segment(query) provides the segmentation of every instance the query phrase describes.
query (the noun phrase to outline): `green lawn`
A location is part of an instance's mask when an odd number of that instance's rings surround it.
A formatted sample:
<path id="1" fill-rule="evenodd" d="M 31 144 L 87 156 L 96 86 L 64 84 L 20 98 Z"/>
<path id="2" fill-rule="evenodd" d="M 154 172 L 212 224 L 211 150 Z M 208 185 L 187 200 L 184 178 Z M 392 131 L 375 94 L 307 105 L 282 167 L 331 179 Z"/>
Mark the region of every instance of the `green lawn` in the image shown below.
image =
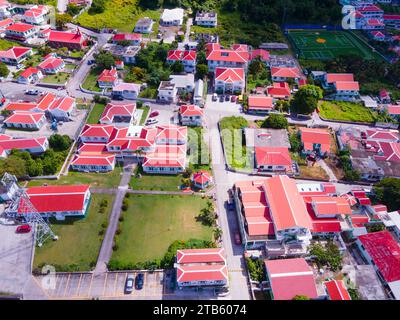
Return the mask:
<path id="1" fill-rule="evenodd" d="M 143 112 L 140 120 L 139 125 L 144 125 L 150 111 L 150 107 L 146 105 L 142 106 L 144 107 L 138 108 L 144 111 Z"/>
<path id="2" fill-rule="evenodd" d="M 40 186 L 44 184 L 53 185 L 65 185 L 78 184 L 76 185 L 85 184 L 89 184 L 93 187 L 98 188 L 115 188 L 119 185 L 121 177 L 122 169 L 120 166 L 116 166 L 113 172 L 105 173 L 86 173 L 70 171 L 67 176 L 61 175 L 59 180 L 33 180 L 28 183 L 28 186 Z"/>
<path id="3" fill-rule="evenodd" d="M 102 104 L 96 103 L 93 108 L 87 119 L 86 123 L 89 124 L 95 124 L 99 123 L 100 118 L 105 108 L 104 104 Z"/>
<path id="4" fill-rule="evenodd" d="M 75 64 L 74 64 L 69 63 L 65 64 L 65 69 L 72 70 L 73 70 L 77 67 L 76 66 Z"/>
<path id="5" fill-rule="evenodd" d="M 74 58 L 82 58 L 84 56 L 86 52 L 82 50 L 78 50 L 80 51 L 72 51 L 69 53 L 69 57 Z"/>
<path id="6" fill-rule="evenodd" d="M 157 174 L 153 175 L 143 174 L 143 172 L 140 178 L 133 176 L 130 182 L 130 187 L 134 190 L 151 190 L 172 191 L 179 191 L 182 183 L 182 175 L 159 175 Z"/>
<path id="7" fill-rule="evenodd" d="M 203 225 L 196 221 L 196 217 L 206 205 L 207 201 L 199 197 L 191 196 L 130 195 L 128 211 L 124 213 L 124 220 L 121 224 L 121 233 L 117 238 L 118 250 L 113 252 L 112 259 L 117 260 L 123 263 L 137 263 L 162 258 L 171 243 L 176 240 L 188 240 L 192 238 L 203 240 L 212 240 L 212 228 Z"/>
<path id="8" fill-rule="evenodd" d="M 44 264 L 56 265 L 56 271 L 66 271 L 70 270 L 79 271 L 88 271 L 93 269 L 95 265 L 101 244 L 102 238 L 98 233 L 103 229 L 101 225 L 108 222 L 109 215 L 112 205 L 114 196 L 103 194 L 92 194 L 90 206 L 86 217 L 82 219 L 71 218 L 63 222 L 52 221 L 51 227 L 55 234 L 59 237 L 58 241 L 49 240 L 40 248 L 35 248 L 34 268 Z M 104 213 L 99 212 L 101 201 L 105 199 L 109 202 Z"/>
<path id="9" fill-rule="evenodd" d="M 70 75 L 69 73 L 61 72 L 58 73 L 53 75 L 48 75 L 44 77 L 41 81 L 41 82 L 55 84 L 63 84 L 69 79 Z"/>
<path id="10" fill-rule="evenodd" d="M 0 50 L 6 50 L 12 48 L 14 46 L 21 46 L 20 44 L 15 42 L 3 39 L 0 39 Z"/>
<path id="11" fill-rule="evenodd" d="M 348 102 L 336 101 L 331 102 L 329 101 L 322 101 L 319 106 L 319 113 L 323 118 L 332 120 L 336 120 L 358 122 L 371 123 L 375 122 L 377 114 L 371 110 L 360 104 Z"/>
<path id="12" fill-rule="evenodd" d="M 82 86 L 84 89 L 93 91 L 97 92 L 101 92 L 103 90 L 102 89 L 98 87 L 98 85 L 97 81 L 100 74 L 102 70 L 101 70 L 98 68 L 92 68 L 86 77 L 82 85 Z"/>
<path id="13" fill-rule="evenodd" d="M 196 25 L 192 25 L 190 29 L 192 33 L 193 32 L 198 33 L 210 34 L 214 34 L 218 33 L 218 29 L 216 28 L 205 27 Z"/>

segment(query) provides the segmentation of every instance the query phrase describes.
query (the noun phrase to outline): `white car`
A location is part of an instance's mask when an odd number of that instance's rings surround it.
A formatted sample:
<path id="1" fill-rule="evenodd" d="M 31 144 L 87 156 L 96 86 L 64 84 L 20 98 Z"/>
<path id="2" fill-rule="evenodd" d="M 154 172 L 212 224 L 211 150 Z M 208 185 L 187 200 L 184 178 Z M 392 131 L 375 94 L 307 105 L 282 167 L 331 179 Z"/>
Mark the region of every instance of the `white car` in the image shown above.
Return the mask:
<path id="1" fill-rule="evenodd" d="M 146 121 L 146 125 L 150 125 L 158 123 L 158 120 L 156 119 L 150 119 Z"/>

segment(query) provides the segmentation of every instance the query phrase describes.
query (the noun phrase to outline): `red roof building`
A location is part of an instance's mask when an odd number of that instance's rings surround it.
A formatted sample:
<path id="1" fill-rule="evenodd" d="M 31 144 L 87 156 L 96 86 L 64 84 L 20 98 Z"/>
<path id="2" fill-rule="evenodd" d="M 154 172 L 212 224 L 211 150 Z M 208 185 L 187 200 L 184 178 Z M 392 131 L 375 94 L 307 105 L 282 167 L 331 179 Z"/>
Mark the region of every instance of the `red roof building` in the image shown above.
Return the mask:
<path id="1" fill-rule="evenodd" d="M 192 181 L 195 187 L 200 189 L 204 189 L 208 187 L 210 184 L 212 180 L 211 176 L 210 175 L 207 171 L 203 170 L 201 170 L 193 174 Z"/>
<path id="2" fill-rule="evenodd" d="M 39 112 L 24 112 L 15 112 L 4 121 L 4 126 L 7 128 L 12 128 L 26 130 L 39 130 L 44 124 L 46 120 L 45 113 Z"/>
<path id="3" fill-rule="evenodd" d="M 278 172 L 287 174 L 292 172 L 292 161 L 287 147 L 255 147 L 255 166 L 258 171 L 265 172 Z"/>
<path id="4" fill-rule="evenodd" d="M 272 81 L 277 82 L 285 82 L 289 80 L 287 79 L 293 79 L 297 81 L 301 79 L 302 77 L 301 72 L 298 68 L 294 67 L 272 67 L 271 69 L 271 73 Z"/>
<path id="5" fill-rule="evenodd" d="M 114 170 L 116 161 L 115 155 L 107 154 L 101 154 L 90 155 L 84 152 L 80 154 L 76 154 L 70 165 L 72 170 L 86 172 L 106 172 Z"/>
<path id="6" fill-rule="evenodd" d="M 14 20 L 10 18 L 7 18 L 0 21 L 0 30 L 4 30 L 7 27 L 14 23 Z"/>
<path id="7" fill-rule="evenodd" d="M 114 126 L 110 125 L 96 124 L 86 124 L 82 130 L 81 134 L 80 135 L 80 140 L 84 143 L 107 143 L 113 131 L 114 127 Z"/>
<path id="8" fill-rule="evenodd" d="M 179 126 L 170 124 L 171 125 L 163 125 L 157 126 L 157 138 L 156 140 L 157 144 L 161 144 L 162 145 L 166 144 L 175 145 L 182 145 L 186 144 L 187 140 L 188 132 L 187 127 L 183 126 Z"/>
<path id="9" fill-rule="evenodd" d="M 348 201 L 344 198 L 338 197 L 312 197 L 311 202 L 315 213 L 317 217 L 334 217 L 340 215 L 351 215 L 352 211 Z"/>
<path id="10" fill-rule="evenodd" d="M 351 300 L 351 298 L 344 284 L 343 280 L 330 280 L 332 281 L 327 281 L 324 283 L 326 288 L 327 293 L 330 300 Z"/>
<path id="11" fill-rule="evenodd" d="M 331 84 L 333 84 L 337 82 L 350 82 L 354 81 L 354 75 L 349 73 L 327 73 L 326 76 L 326 83 Z"/>
<path id="12" fill-rule="evenodd" d="M 225 68 L 217 67 L 215 70 L 214 85 L 216 93 L 217 92 L 238 94 L 243 93 L 245 86 L 245 72 L 243 68 Z"/>
<path id="13" fill-rule="evenodd" d="M 380 277 L 389 287 L 394 298 L 398 300 L 400 299 L 400 245 L 393 237 L 389 231 L 381 231 L 379 232 L 374 232 L 359 236 L 357 242 L 360 251 L 371 265 L 372 264 Z"/>
<path id="14" fill-rule="evenodd" d="M 130 43 L 132 45 L 140 45 L 140 44 L 142 40 L 142 35 L 137 33 L 121 33 L 119 34 L 115 34 L 112 39 L 113 43 L 117 43 L 117 44 L 122 41 L 126 41 Z"/>
<path id="15" fill-rule="evenodd" d="M 196 249 L 178 250 L 176 260 L 177 283 L 179 287 L 210 286 L 225 286 L 228 282 L 228 272 L 224 255 L 224 248 L 211 248 L 209 249 Z"/>
<path id="16" fill-rule="evenodd" d="M 110 69 L 112 70 L 105 69 L 103 70 L 98 78 L 98 86 L 101 88 L 111 88 L 117 84 L 118 78 L 118 73 L 116 69 L 114 68 Z"/>
<path id="17" fill-rule="evenodd" d="M 6 31 L 5 34 L 7 38 L 23 41 L 24 41 L 32 37 L 37 33 L 38 29 L 34 25 L 23 23 L 18 22 L 13 24 L 6 27 Z"/>
<path id="18" fill-rule="evenodd" d="M 23 139 L 12 139 L 10 136 L 10 139 L 5 139 L 0 141 L 0 148 L 8 154 L 14 149 L 22 151 L 26 151 L 32 154 L 40 154 L 44 152 L 48 149 L 49 145 L 48 141 L 46 137 L 33 138 Z"/>
<path id="19" fill-rule="evenodd" d="M 296 258 L 294 259 L 270 260 L 265 260 L 265 264 L 267 275 L 267 280 L 270 286 L 270 290 L 273 300 L 292 300 L 295 296 L 300 295 L 305 296 L 311 299 L 315 299 L 319 297 L 317 290 L 313 271 L 307 263 L 305 259 L 301 258 Z"/>
<path id="20" fill-rule="evenodd" d="M 100 119 L 100 124 L 104 124 L 120 126 L 128 126 L 136 120 L 135 116 L 136 108 L 136 103 L 122 104 L 109 103 L 105 108 L 103 113 Z"/>
<path id="21" fill-rule="evenodd" d="M 299 130 L 303 151 L 307 154 L 311 154 L 309 153 L 315 152 L 319 155 L 324 155 L 331 152 L 330 151 L 331 135 L 327 129 L 301 127 Z"/>
<path id="22" fill-rule="evenodd" d="M 19 47 L 13 47 L 7 50 L 1 51 L 0 52 L 0 61 L 5 63 L 8 64 L 14 65 L 18 64 L 23 61 L 28 57 L 33 54 L 33 52 L 31 48 Z"/>
<path id="23" fill-rule="evenodd" d="M 248 98 L 248 112 L 253 113 L 269 113 L 270 111 L 274 109 L 273 98 L 271 97 L 256 95 L 250 95 Z"/>
<path id="24" fill-rule="evenodd" d="M 208 66 L 210 71 L 214 71 L 216 67 L 226 67 L 243 68 L 247 70 L 250 55 L 248 51 L 248 47 L 243 45 L 233 45 L 231 49 L 223 49 L 220 44 L 216 43 L 208 43 L 206 47 L 206 58 L 208 62 Z"/>
<path id="25" fill-rule="evenodd" d="M 256 49 L 250 52 L 250 60 L 253 60 L 257 58 L 262 59 L 260 60 L 266 63 L 269 63 L 270 58 L 270 54 L 267 50 L 261 49 Z"/>
<path id="26" fill-rule="evenodd" d="M 51 30 L 48 37 L 49 41 L 48 40 L 48 45 L 54 48 L 57 48 L 66 47 L 71 50 L 82 50 L 85 45 L 86 45 L 86 41 L 85 38 L 78 28 L 76 32 L 71 32 L 59 31 Z"/>
<path id="27" fill-rule="evenodd" d="M 57 219 L 63 220 L 67 217 L 81 217 L 85 215 L 90 201 L 90 196 L 89 185 L 63 185 L 60 186 L 31 187 L 27 189 L 27 194 L 29 197 L 30 201 L 39 213 L 45 217 L 54 217 Z M 23 199 L 21 201 L 18 208 L 18 213 L 22 215 L 28 213 L 24 207 Z"/>
<path id="28" fill-rule="evenodd" d="M 37 81 L 43 78 L 43 75 L 41 71 L 37 68 L 32 67 L 28 67 L 20 74 L 17 81 L 19 82 L 17 83 L 29 84 Z"/>
<path id="29" fill-rule="evenodd" d="M 49 57 L 46 59 L 38 65 L 38 69 L 39 67 L 44 73 L 49 74 L 55 74 L 61 71 L 65 66 L 63 59 L 55 57 Z"/>
<path id="30" fill-rule="evenodd" d="M 288 83 L 286 82 L 274 82 L 272 86 L 267 87 L 267 94 L 275 99 L 280 99 L 287 100 L 289 99 L 291 95 L 291 91 Z"/>

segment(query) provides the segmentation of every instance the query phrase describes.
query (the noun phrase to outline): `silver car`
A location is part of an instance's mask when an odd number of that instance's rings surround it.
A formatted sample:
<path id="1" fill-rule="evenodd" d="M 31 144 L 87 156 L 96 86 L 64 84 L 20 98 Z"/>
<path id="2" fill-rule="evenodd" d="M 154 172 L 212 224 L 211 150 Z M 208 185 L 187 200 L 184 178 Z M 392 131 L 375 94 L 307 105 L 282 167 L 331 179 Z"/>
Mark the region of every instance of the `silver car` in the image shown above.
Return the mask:
<path id="1" fill-rule="evenodd" d="M 130 293 L 133 291 L 134 285 L 134 276 L 132 275 L 128 275 L 126 279 L 125 286 L 125 293 L 129 294 Z"/>

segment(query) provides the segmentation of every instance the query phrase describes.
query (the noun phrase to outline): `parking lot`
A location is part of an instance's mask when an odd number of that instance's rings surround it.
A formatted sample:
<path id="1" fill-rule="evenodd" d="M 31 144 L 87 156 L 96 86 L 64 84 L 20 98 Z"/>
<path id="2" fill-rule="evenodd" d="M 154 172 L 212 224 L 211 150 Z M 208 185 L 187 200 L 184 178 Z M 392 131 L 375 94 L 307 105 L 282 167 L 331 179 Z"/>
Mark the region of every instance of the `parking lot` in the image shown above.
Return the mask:
<path id="1" fill-rule="evenodd" d="M 206 104 L 206 108 L 210 109 L 211 110 L 218 111 L 220 110 L 225 112 L 223 113 L 229 112 L 236 113 L 240 113 L 242 109 L 242 105 L 236 102 L 226 101 L 220 101 L 220 95 L 218 95 L 218 100 L 216 101 L 212 101 L 212 96 L 210 93 L 208 96 L 207 94 Z"/>
<path id="2" fill-rule="evenodd" d="M 51 289 L 41 288 L 48 299 L 90 299 L 94 298 L 105 299 L 161 299 L 165 294 L 169 294 L 168 290 L 164 291 L 164 272 L 144 272 L 144 285 L 142 290 L 134 289 L 132 293 L 128 294 L 124 292 L 126 277 L 131 274 L 136 277 L 137 272 L 108 272 L 99 274 L 89 273 L 57 273 L 55 276 L 55 287 Z M 36 276 L 35 280 L 39 287 L 46 276 Z"/>

